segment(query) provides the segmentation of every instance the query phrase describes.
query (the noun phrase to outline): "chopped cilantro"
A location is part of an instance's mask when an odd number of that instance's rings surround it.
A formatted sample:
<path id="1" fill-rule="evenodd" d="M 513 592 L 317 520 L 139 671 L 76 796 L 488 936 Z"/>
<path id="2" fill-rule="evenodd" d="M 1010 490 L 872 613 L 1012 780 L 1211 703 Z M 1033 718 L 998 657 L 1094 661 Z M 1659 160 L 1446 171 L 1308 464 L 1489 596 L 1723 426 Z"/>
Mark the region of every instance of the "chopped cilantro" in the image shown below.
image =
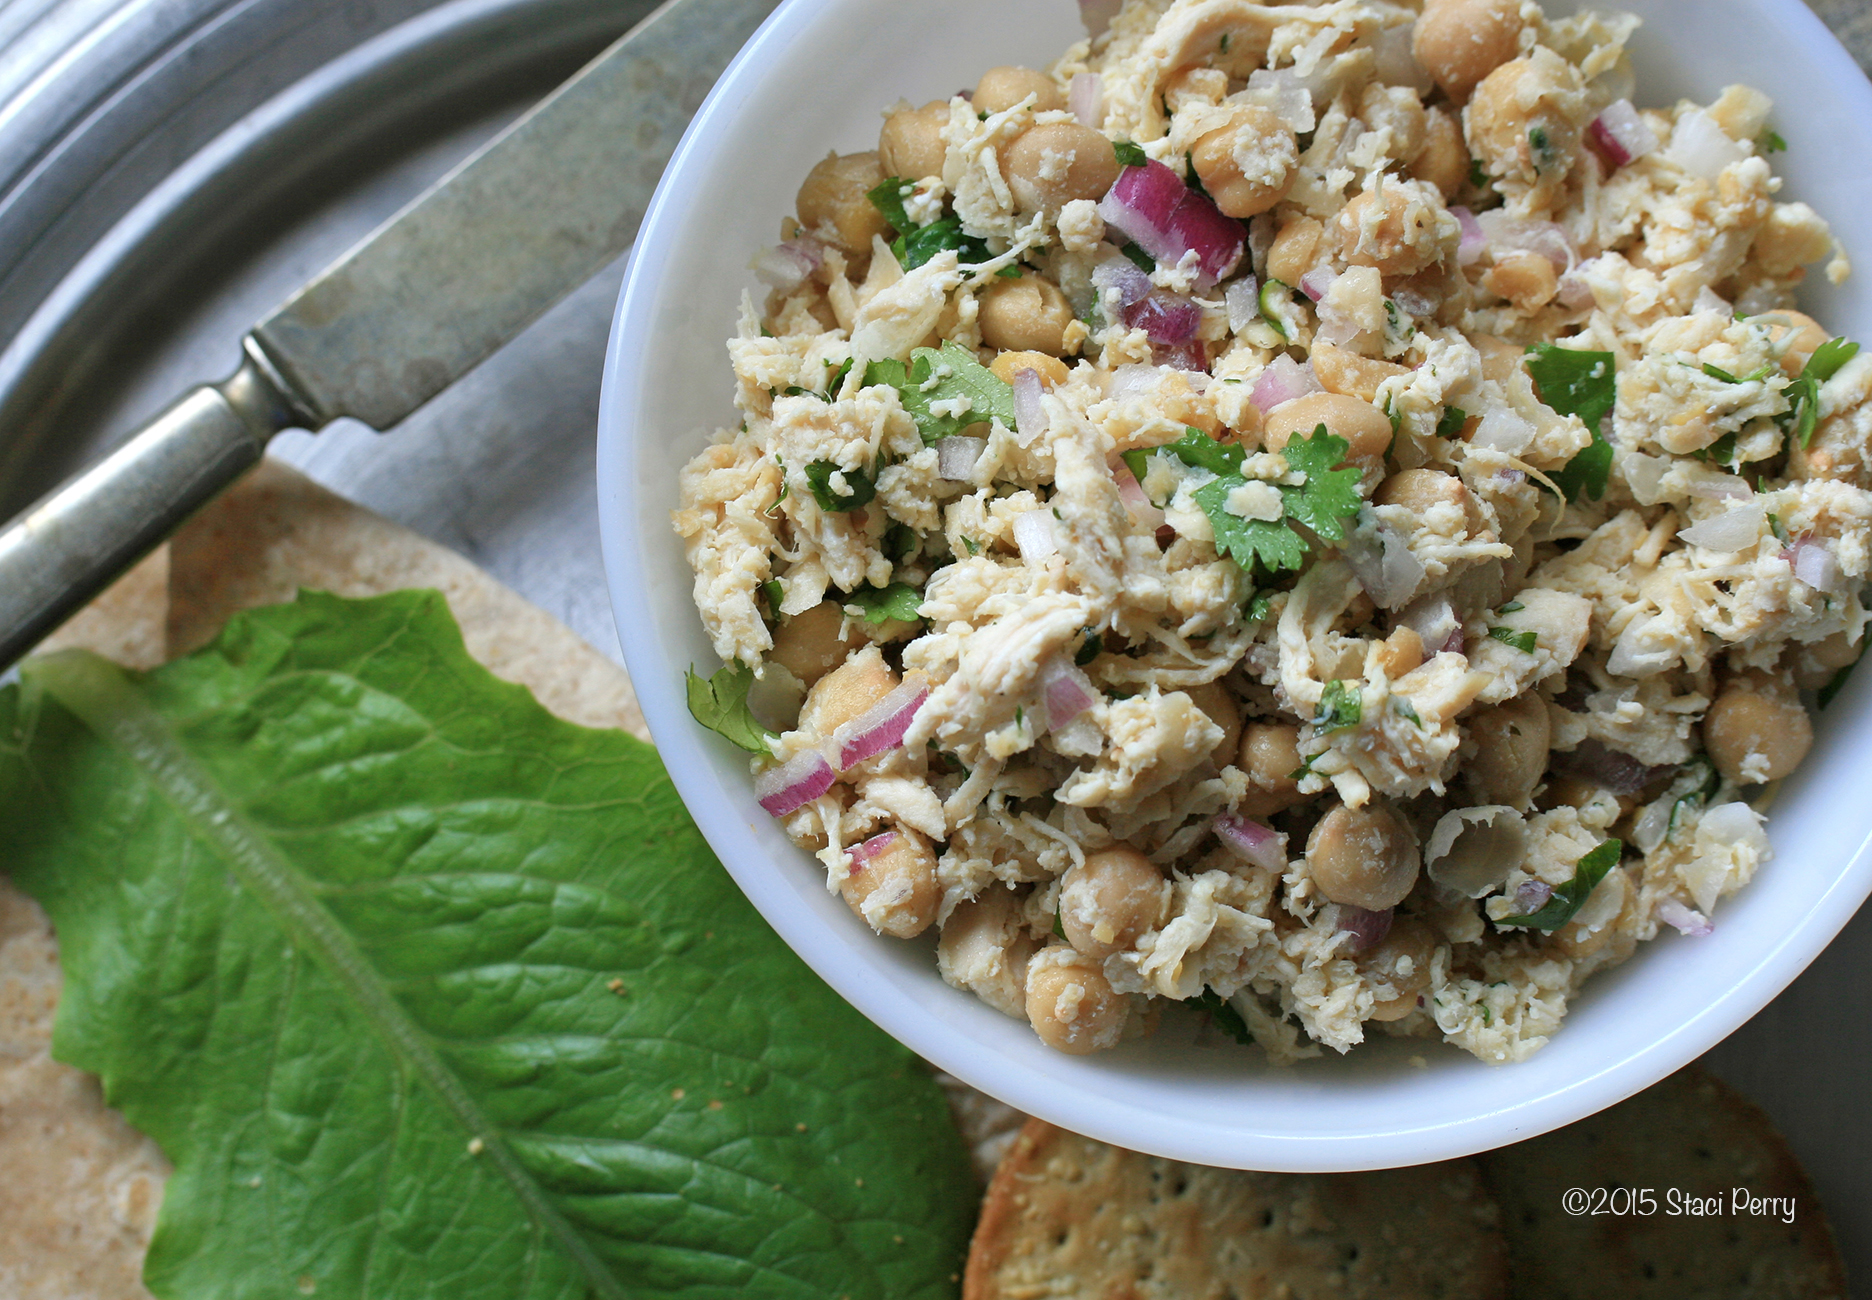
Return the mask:
<path id="1" fill-rule="evenodd" d="M 1244 605 L 1243 619 L 1247 623 L 1256 623 L 1266 619 L 1270 610 L 1270 593 L 1266 591 L 1257 591 L 1252 594 Z"/>
<path id="2" fill-rule="evenodd" d="M 1767 512 L 1766 519 L 1772 533 L 1778 542 L 1786 545 L 1789 540 L 1789 535 L 1784 525 L 1775 512 Z"/>
<path id="3" fill-rule="evenodd" d="M 988 261 L 992 257 L 983 241 L 964 232 L 960 218 L 953 214 L 899 236 L 890 246 L 902 268 L 908 270 L 921 266 L 941 252 L 955 250 L 962 265 L 973 265 Z"/>
<path id="4" fill-rule="evenodd" d="M 894 582 L 882 588 L 867 585 L 856 589 L 844 598 L 842 603 L 848 610 L 855 608 L 859 610 L 866 623 L 876 625 L 891 621 L 917 622 L 920 618 L 919 609 L 922 602 L 922 594 L 908 583 Z"/>
<path id="5" fill-rule="evenodd" d="M 789 496 L 790 488 L 786 478 L 787 470 L 783 460 L 776 455 L 775 459 L 781 474 L 781 485 L 780 490 L 773 504 L 768 507 L 764 513 L 768 518 L 776 515 L 781 505 Z"/>
<path id="6" fill-rule="evenodd" d="M 847 357 L 844 362 L 831 372 L 827 380 L 825 391 L 828 397 L 836 396 L 844 380 L 851 370 L 855 358 Z M 824 363 L 829 369 L 832 363 L 829 359 Z"/>
<path id="7" fill-rule="evenodd" d="M 770 612 L 777 617 L 784 598 L 784 588 L 782 582 L 776 578 L 760 584 L 759 588 L 766 600 Z"/>
<path id="8" fill-rule="evenodd" d="M 1194 164 L 1193 153 L 1186 151 L 1186 185 L 1193 192 L 1213 201 Z"/>
<path id="9" fill-rule="evenodd" d="M 1223 54 L 1227 54 L 1229 49 L 1231 38 L 1231 33 L 1225 31 L 1221 34 L 1219 42 L 1219 53 Z"/>
<path id="10" fill-rule="evenodd" d="M 1187 1005 L 1210 1016 L 1211 1022 L 1241 1045 L 1253 1046 L 1255 1041 L 1244 1019 L 1231 1003 L 1212 990 L 1205 987 L 1200 994 L 1188 1000 Z"/>
<path id="11" fill-rule="evenodd" d="M 1562 153 L 1555 145 L 1546 129 L 1536 125 L 1528 131 L 1531 160 L 1537 175 L 1544 174 L 1562 161 Z"/>
<path id="12" fill-rule="evenodd" d="M 1312 721 L 1317 733 L 1328 734 L 1355 728 L 1362 721 L 1362 698 L 1355 683 L 1335 679 L 1326 684 Z"/>
<path id="13" fill-rule="evenodd" d="M 1300 568 L 1308 551 L 1306 542 L 1289 524 L 1289 519 L 1301 523 L 1326 540 L 1342 540 L 1345 534 L 1343 519 L 1357 513 L 1359 471 L 1333 469 L 1344 460 L 1348 442 L 1333 435 L 1321 423 L 1310 437 L 1291 439 L 1284 450 L 1289 467 L 1305 476 L 1302 486 L 1276 485 L 1283 501 L 1283 520 L 1246 520 L 1226 509 L 1229 495 L 1248 481 L 1238 471 L 1245 454 L 1241 448 L 1216 442 L 1198 429 L 1188 428 L 1183 438 L 1163 448 L 1190 465 L 1218 475 L 1195 491 L 1195 501 L 1210 521 L 1218 551 L 1227 554 L 1247 571 L 1257 560 L 1271 571 Z"/>
<path id="14" fill-rule="evenodd" d="M 916 223 L 907 216 L 903 203 L 915 192 L 914 182 L 898 177 L 890 177 L 867 193 L 868 200 L 886 220 L 898 235 L 904 235 L 916 229 Z"/>
<path id="15" fill-rule="evenodd" d="M 1261 287 L 1258 297 L 1259 314 L 1275 331 L 1284 342 L 1293 342 L 1295 323 L 1292 313 L 1292 287 L 1279 280 L 1270 278 Z"/>
<path id="16" fill-rule="evenodd" d="M 1061 911 L 1056 907 L 1052 929 L 1052 933 L 1063 940 L 1067 940 L 1068 936 L 1064 930 Z"/>
<path id="17" fill-rule="evenodd" d="M 690 670 L 685 672 L 687 703 L 692 716 L 700 723 L 749 753 L 772 754 L 768 741 L 774 736 L 755 720 L 747 704 L 747 696 L 754 679 L 754 670 L 738 663 L 723 667 L 706 681 Z"/>
<path id="18" fill-rule="evenodd" d="M 1287 780 L 1297 782 L 1313 775 L 1313 766 L 1324 755 L 1325 751 L 1306 757 L 1301 765 L 1287 775 Z"/>
<path id="19" fill-rule="evenodd" d="M 1478 189 L 1487 188 L 1492 178 L 1481 161 L 1472 157 L 1469 166 L 1468 178 L 1472 187 Z"/>
<path id="20" fill-rule="evenodd" d="M 1601 433 L 1601 423 L 1614 407 L 1616 396 L 1615 358 L 1611 352 L 1568 349 L 1549 343 L 1529 346 L 1527 366 L 1545 404 L 1561 414 L 1577 414 L 1592 433 L 1592 443 L 1573 457 L 1555 479 L 1568 501 L 1578 501 L 1583 495 L 1597 501 L 1604 493 L 1613 461 L 1612 446 Z"/>
<path id="21" fill-rule="evenodd" d="M 1024 706 L 1017 705 L 1015 713 L 1015 722 L 1017 728 L 1024 727 Z"/>
<path id="22" fill-rule="evenodd" d="M 1843 338 L 1834 338 L 1815 351 L 1796 380 L 1783 391 L 1789 403 L 1789 410 L 1776 419 L 1781 428 L 1803 446 L 1807 446 L 1817 425 L 1821 386 L 1830 379 L 1858 353 L 1859 345 Z"/>
<path id="23" fill-rule="evenodd" d="M 1092 662 L 1103 651 L 1102 636 L 1095 630 L 1089 630 L 1081 646 L 1074 656 L 1075 666 L 1083 667 Z"/>
<path id="24" fill-rule="evenodd" d="M 980 554 L 980 545 L 972 538 L 965 535 L 962 539 L 965 547 L 971 556 Z"/>
<path id="25" fill-rule="evenodd" d="M 1146 165 L 1149 159 L 1142 147 L 1136 143 L 1128 140 L 1118 140 L 1113 142 L 1114 153 L 1119 164 L 1124 167 L 1140 167 Z"/>
<path id="26" fill-rule="evenodd" d="M 1537 643 L 1537 634 L 1533 631 L 1516 631 L 1512 629 L 1498 626 L 1489 628 L 1487 634 L 1491 638 L 1525 653 L 1533 654 Z"/>
<path id="27" fill-rule="evenodd" d="M 1239 473 L 1247 452 L 1238 444 L 1218 442 L 1194 427 L 1186 426 L 1184 435 L 1175 442 L 1149 450 L 1171 453 L 1188 465 L 1208 471 L 1219 476 Z M 1124 459 L 1141 482 L 1144 476 L 1146 451 L 1135 449 L 1124 454 Z"/>
<path id="28" fill-rule="evenodd" d="M 1553 890 L 1552 896 L 1544 906 L 1530 914 L 1499 918 L 1496 925 L 1526 927 L 1550 932 L 1558 929 L 1574 917 L 1597 885 L 1619 861 L 1622 853 L 1622 842 L 1617 839 L 1607 839 L 1576 861 L 1574 876 Z"/>
<path id="29" fill-rule="evenodd" d="M 1463 409 L 1456 407 L 1447 407 L 1437 426 L 1434 435 L 1440 438 L 1453 438 L 1459 436 L 1467 422 L 1468 416 Z"/>
<path id="30" fill-rule="evenodd" d="M 1401 427 L 1402 413 L 1395 405 L 1393 396 L 1387 393 L 1384 400 L 1383 411 L 1389 421 L 1393 437 L 1397 435 Z"/>
<path id="31" fill-rule="evenodd" d="M 1758 141 L 1758 145 L 1764 153 L 1774 153 L 1786 151 L 1788 145 L 1782 136 L 1770 129 L 1765 131 Z"/>
<path id="32" fill-rule="evenodd" d="M 1680 769 L 1680 782 L 1686 777 L 1694 784 L 1673 802 L 1666 829 L 1666 838 L 1674 835 L 1681 815 L 1687 810 L 1703 805 L 1719 791 L 1721 782 L 1720 775 L 1706 755 L 1697 754 Z"/>
<path id="33" fill-rule="evenodd" d="M 1774 372 L 1777 367 L 1772 364 L 1765 365 L 1747 375 L 1738 377 L 1710 363 L 1703 363 L 1701 367 L 1704 373 L 1723 382 L 1734 384 L 1758 382 Z"/>
<path id="34" fill-rule="evenodd" d="M 1732 470 L 1738 467 L 1737 433 L 1733 431 L 1722 436 L 1705 448 L 1694 450 L 1691 455 L 1700 460 L 1721 465 Z"/>
<path id="35" fill-rule="evenodd" d="M 1817 693 L 1817 704 L 1820 709 L 1825 709 L 1837 696 L 1847 683 L 1850 676 L 1863 656 L 1867 640 L 1862 640 L 1859 658 L 1839 669 L 1833 676 Z"/>
<path id="36" fill-rule="evenodd" d="M 1390 706 L 1393 712 L 1405 718 L 1421 730 L 1423 726 L 1421 718 L 1409 700 L 1400 696 L 1391 696 L 1390 701 Z"/>
<path id="37" fill-rule="evenodd" d="M 1147 273 L 1154 271 L 1156 267 L 1155 259 L 1135 241 L 1127 241 L 1120 249 L 1121 253 L 1141 270 Z"/>
<path id="38" fill-rule="evenodd" d="M 861 470 L 843 469 L 831 460 L 817 460 L 810 463 L 805 471 L 811 493 L 821 509 L 827 512 L 846 512 L 862 508 L 875 497 L 876 488 L 873 479 Z M 836 472 L 842 474 L 847 490 L 841 494 L 831 483 L 831 475 Z"/>
<path id="39" fill-rule="evenodd" d="M 883 554 L 894 563 L 900 563 L 915 551 L 919 543 L 918 534 L 911 528 L 903 523 L 893 522 L 885 532 L 882 542 Z"/>
<path id="40" fill-rule="evenodd" d="M 1499 607 L 1498 613 L 1505 614 L 1522 611 L 1525 607 L 1523 603 L 1518 601 L 1513 601 Z"/>
<path id="41" fill-rule="evenodd" d="M 950 339 L 939 349 L 919 348 L 912 351 L 908 372 L 902 362 L 891 359 L 870 362 L 864 375 L 864 386 L 882 385 L 897 388 L 905 410 L 914 418 L 926 447 L 960 432 L 970 424 L 997 418 L 1010 430 L 1016 423 L 1013 388 L 980 364 L 972 350 Z M 938 403 L 952 403 L 965 397 L 970 404 L 964 414 L 935 414 L 931 408 Z M 940 367 L 948 372 L 931 382 Z"/>

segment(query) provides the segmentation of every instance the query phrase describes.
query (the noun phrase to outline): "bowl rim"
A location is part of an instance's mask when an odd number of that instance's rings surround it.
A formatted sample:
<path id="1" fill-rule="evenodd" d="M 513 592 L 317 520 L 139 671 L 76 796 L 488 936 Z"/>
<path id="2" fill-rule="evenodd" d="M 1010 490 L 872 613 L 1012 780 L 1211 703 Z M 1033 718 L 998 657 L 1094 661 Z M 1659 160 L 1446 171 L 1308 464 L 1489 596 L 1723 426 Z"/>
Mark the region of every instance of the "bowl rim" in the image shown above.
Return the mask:
<path id="1" fill-rule="evenodd" d="M 1459 1115 L 1394 1119 L 1381 1127 L 1330 1134 L 1282 1131 L 1278 1124 L 1221 1134 L 1209 1123 L 1099 1088 L 1097 1058 L 1020 1061 L 996 1053 L 995 1033 L 967 1015 L 951 1016 L 878 970 L 877 936 L 853 933 L 853 943 L 826 944 L 823 924 L 778 877 L 745 817 L 721 815 L 723 789 L 710 779 L 705 737 L 689 716 L 676 683 L 679 667 L 658 649 L 651 620 L 627 614 L 651 606 L 650 574 L 637 541 L 639 520 L 630 457 L 633 435 L 626 397 L 647 381 L 643 340 L 655 329 L 657 300 L 689 224 L 683 219 L 714 142 L 762 80 L 826 10 L 861 0 L 784 0 L 725 71 L 683 137 L 648 207 L 621 289 L 606 352 L 596 454 L 601 544 L 620 641 L 646 719 L 674 783 L 718 857 L 754 905 L 803 959 L 861 1013 L 931 1063 L 1008 1104 L 1099 1139 L 1155 1154 L 1204 1164 L 1301 1172 L 1387 1167 L 1464 1156 L 1552 1130 L 1616 1103 L 1694 1059 L 1760 1011 L 1820 953 L 1872 892 L 1872 835 L 1867 835 L 1779 940 L 1753 951 L 1749 968 L 1691 1015 L 1630 1050 L 1534 1096 L 1503 1095 L 1499 1103 Z M 1818 17 L 1797 0 L 1733 0 L 1774 18 L 1818 65 L 1814 70 L 1865 119 L 1872 119 L 1872 85 Z M 1252 1069 L 1242 1073 L 1283 1083 L 1294 1096 L 1308 1092 L 1304 1063 L 1285 1076 Z M 1569 1022 L 1605 978 L 1602 974 L 1573 1001 Z M 1448 1063 L 1449 1070 L 1495 1069 L 1467 1061 Z M 943 992 L 973 1004 L 973 996 L 944 988 Z"/>

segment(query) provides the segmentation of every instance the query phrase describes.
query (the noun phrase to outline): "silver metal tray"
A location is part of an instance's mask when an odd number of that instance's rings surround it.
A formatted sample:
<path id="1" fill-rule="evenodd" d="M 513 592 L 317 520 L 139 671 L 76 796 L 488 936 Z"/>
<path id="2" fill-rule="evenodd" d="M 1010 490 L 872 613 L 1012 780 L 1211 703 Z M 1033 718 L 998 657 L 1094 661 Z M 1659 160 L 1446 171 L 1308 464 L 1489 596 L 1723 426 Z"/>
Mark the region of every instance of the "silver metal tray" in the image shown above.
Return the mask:
<path id="1" fill-rule="evenodd" d="M 239 336 L 255 318 L 651 8 L 638 0 L 213 0 L 0 0 L 0 518 L 108 448 L 190 385 L 232 370 Z M 614 657 L 619 654 L 598 556 L 591 445 L 604 340 L 623 265 L 615 265 L 389 436 L 341 424 L 318 436 L 285 434 L 272 449 L 326 485 L 472 558 Z M 1872 1112 L 1864 1103 L 1872 1072 L 1872 910 L 1866 910 L 1786 993 L 1707 1057 L 1708 1063 L 1770 1111 L 1814 1177 L 1862 1286 L 1872 1273 Z M 1872 37 L 1861 0 L 1817 0 L 1815 5 L 1865 57 Z M 702 81 L 674 88 L 694 105 L 708 88 Z"/>

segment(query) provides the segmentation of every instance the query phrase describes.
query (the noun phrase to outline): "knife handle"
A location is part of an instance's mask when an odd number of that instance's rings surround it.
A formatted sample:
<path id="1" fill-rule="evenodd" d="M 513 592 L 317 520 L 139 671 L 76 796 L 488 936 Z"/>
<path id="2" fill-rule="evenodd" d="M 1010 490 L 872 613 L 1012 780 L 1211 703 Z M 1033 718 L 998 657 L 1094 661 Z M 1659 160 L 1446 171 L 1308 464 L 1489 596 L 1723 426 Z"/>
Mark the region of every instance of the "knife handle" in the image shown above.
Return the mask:
<path id="1" fill-rule="evenodd" d="M 304 422 L 251 339 L 241 368 L 227 381 L 194 389 L 100 462 L 55 489 L 0 529 L 0 670 L 5 670 L 259 460 L 274 433 Z"/>

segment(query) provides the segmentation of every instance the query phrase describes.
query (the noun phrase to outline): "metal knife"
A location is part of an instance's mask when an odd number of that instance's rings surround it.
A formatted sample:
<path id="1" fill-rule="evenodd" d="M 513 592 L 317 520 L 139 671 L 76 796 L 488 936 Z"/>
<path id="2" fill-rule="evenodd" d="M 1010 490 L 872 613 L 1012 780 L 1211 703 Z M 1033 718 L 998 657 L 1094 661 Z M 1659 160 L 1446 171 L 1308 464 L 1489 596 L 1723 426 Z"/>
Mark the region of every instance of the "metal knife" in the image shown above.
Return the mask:
<path id="1" fill-rule="evenodd" d="M 242 341 L 243 363 L 227 381 L 194 389 L 102 461 L 59 487 L 0 529 L 0 670 L 4 670 L 261 458 L 272 436 L 290 427 L 316 430 L 345 415 L 388 431 L 613 260 L 633 239 L 652 192 L 694 109 L 696 83 L 711 84 L 779 0 L 669 0 L 596 59 L 262 320 Z"/>

